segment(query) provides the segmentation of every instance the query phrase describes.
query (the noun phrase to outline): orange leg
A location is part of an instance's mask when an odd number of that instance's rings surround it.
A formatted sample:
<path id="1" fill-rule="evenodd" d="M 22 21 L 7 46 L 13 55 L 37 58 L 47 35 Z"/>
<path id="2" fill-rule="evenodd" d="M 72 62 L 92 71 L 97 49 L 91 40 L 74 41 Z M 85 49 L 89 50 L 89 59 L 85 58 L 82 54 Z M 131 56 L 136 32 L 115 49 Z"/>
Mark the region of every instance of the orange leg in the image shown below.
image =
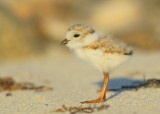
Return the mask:
<path id="1" fill-rule="evenodd" d="M 104 73 L 104 82 L 101 93 L 99 98 L 94 100 L 81 102 L 83 104 L 87 104 L 96 103 L 100 103 L 106 100 L 106 91 L 107 91 L 106 87 L 108 86 L 109 78 L 109 73 Z"/>
<path id="2" fill-rule="evenodd" d="M 97 93 L 102 92 L 102 89 L 98 89 L 100 90 L 97 90 Z M 107 92 L 111 90 L 107 89 L 106 92 L 107 90 Z"/>
<path id="3" fill-rule="evenodd" d="M 102 89 L 98 89 L 100 90 L 97 90 L 97 93 L 102 92 Z M 111 90 L 107 89 L 106 92 L 110 91 Z M 105 75 L 104 73 L 104 77 L 103 82 L 105 79 Z"/>

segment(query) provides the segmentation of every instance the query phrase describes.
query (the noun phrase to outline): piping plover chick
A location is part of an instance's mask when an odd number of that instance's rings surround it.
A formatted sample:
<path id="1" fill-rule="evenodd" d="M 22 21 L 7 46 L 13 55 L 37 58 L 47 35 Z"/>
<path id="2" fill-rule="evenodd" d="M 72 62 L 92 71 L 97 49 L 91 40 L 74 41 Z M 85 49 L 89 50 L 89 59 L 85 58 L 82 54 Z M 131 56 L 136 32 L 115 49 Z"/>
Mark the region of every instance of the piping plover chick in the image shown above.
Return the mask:
<path id="1" fill-rule="evenodd" d="M 78 24 L 71 26 L 68 30 L 68 31 L 66 35 L 66 39 L 61 42 L 61 44 L 65 45 L 76 53 L 78 56 L 79 57 L 91 63 L 104 74 L 104 81 L 100 96 L 98 99 L 88 101 L 80 102 L 83 103 L 100 103 L 106 100 L 106 93 L 109 80 L 109 72 L 111 72 L 111 70 L 124 62 L 128 60 L 128 59 L 132 54 L 132 49 L 129 47 L 124 43 L 116 39 L 109 36 L 103 36 L 101 35 L 93 29 L 90 25 L 82 24 Z"/>

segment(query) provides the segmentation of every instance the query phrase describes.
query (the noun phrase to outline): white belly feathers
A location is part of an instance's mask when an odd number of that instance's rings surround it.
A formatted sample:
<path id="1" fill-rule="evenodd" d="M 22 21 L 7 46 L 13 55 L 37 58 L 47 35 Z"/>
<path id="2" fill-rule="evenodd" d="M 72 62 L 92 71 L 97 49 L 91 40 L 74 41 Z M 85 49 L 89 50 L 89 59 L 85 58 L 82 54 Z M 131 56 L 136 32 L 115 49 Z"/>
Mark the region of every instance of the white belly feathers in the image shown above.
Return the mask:
<path id="1" fill-rule="evenodd" d="M 75 51 L 78 56 L 79 57 L 90 62 L 97 68 L 101 71 L 103 72 L 107 72 L 111 71 L 111 70 L 127 60 L 128 60 L 129 57 L 126 55 L 121 55 L 116 53 L 112 54 L 113 53 L 105 53 L 97 49 L 98 50 L 82 49 L 76 49 Z"/>

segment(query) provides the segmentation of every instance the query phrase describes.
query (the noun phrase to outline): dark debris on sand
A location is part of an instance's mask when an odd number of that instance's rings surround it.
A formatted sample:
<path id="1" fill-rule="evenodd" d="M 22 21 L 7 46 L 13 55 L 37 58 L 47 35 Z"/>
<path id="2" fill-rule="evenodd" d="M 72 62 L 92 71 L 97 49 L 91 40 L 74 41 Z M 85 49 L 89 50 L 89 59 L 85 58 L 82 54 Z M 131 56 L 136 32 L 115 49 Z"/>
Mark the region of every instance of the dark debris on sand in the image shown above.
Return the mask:
<path id="1" fill-rule="evenodd" d="M 39 91 L 43 91 L 54 90 L 50 87 L 40 86 L 36 86 L 32 83 L 26 82 L 22 83 L 18 83 L 14 81 L 11 77 L 3 77 L 5 78 L 0 78 L 0 91 L 9 90 L 7 91 L 18 90 L 32 90 Z"/>
<path id="2" fill-rule="evenodd" d="M 144 80 L 144 82 L 142 82 L 136 85 L 125 85 L 120 87 L 122 88 L 116 89 L 110 89 L 110 91 L 116 91 L 128 89 L 133 89 L 137 90 L 141 88 L 160 88 L 160 80 L 158 79 L 147 79 L 149 80 Z"/>
<path id="3" fill-rule="evenodd" d="M 75 107 L 77 106 L 73 107 L 67 107 L 64 105 L 60 108 L 53 111 L 54 112 L 69 112 L 70 114 L 83 113 L 91 113 L 102 110 L 108 109 L 109 105 L 106 105 L 104 104 L 100 106 L 96 106 L 96 105 L 92 107 L 91 106 L 85 107 L 79 106 Z"/>

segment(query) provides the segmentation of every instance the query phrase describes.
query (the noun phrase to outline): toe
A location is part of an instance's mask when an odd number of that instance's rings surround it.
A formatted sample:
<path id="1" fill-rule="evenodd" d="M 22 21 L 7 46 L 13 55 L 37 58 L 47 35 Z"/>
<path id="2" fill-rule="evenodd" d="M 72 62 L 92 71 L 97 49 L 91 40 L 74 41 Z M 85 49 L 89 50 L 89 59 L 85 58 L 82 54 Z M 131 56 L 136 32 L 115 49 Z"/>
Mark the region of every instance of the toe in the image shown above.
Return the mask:
<path id="1" fill-rule="evenodd" d="M 87 104 L 98 103 L 102 103 L 103 101 L 103 99 L 100 99 L 99 97 L 99 99 L 87 101 L 81 102 L 83 104 Z"/>

